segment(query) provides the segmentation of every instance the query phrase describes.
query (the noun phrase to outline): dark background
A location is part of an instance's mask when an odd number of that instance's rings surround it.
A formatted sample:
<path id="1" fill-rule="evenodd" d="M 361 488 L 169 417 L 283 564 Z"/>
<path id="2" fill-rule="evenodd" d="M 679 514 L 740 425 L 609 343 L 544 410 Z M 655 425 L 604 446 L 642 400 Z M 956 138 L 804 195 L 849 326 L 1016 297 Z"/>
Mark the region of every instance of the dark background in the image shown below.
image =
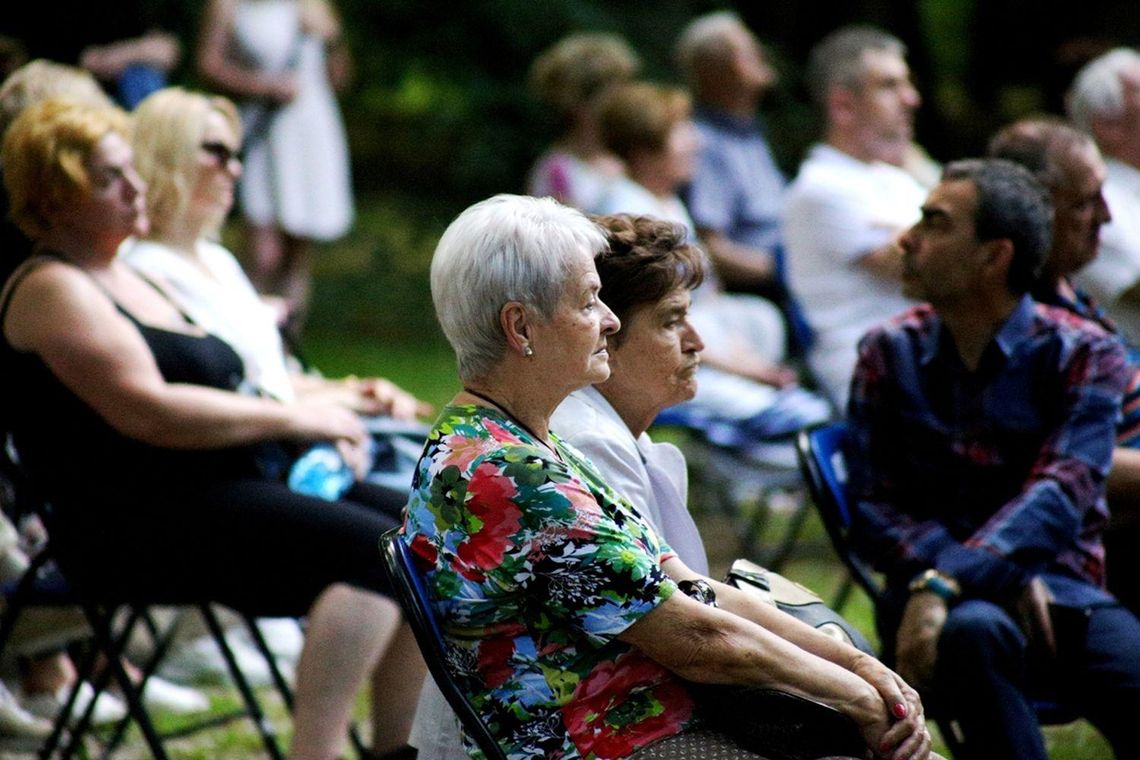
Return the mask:
<path id="1" fill-rule="evenodd" d="M 763 106 L 778 159 L 790 175 L 815 132 L 817 121 L 800 83 L 802 64 L 812 44 L 835 27 L 852 22 L 875 23 L 902 38 L 910 48 L 910 61 L 924 101 L 918 120 L 918 140 L 941 161 L 981 152 L 988 134 L 1011 119 L 1038 111 L 1060 112 L 1064 90 L 1082 62 L 1116 45 L 1135 43 L 1140 36 L 1140 13 L 1132 0 L 832 0 L 718 3 L 700 0 L 475 0 L 466 3 L 431 0 L 334 0 L 345 20 L 346 37 L 356 61 L 356 80 L 343 99 L 360 191 L 394 193 L 456 208 L 495 192 L 520 190 L 527 167 L 555 133 L 525 89 L 526 70 L 536 54 L 570 31 L 612 30 L 625 35 L 643 58 L 646 78 L 676 81 L 670 53 L 680 29 L 697 14 L 733 6 L 768 47 L 783 79 Z M 174 81 L 194 85 L 192 57 L 202 0 L 36 0 L 7 9 L 0 21 L 0 34 L 26 41 L 29 53 L 65 60 L 84 44 L 114 37 L 116 31 L 158 24 L 182 36 L 187 53 Z"/>

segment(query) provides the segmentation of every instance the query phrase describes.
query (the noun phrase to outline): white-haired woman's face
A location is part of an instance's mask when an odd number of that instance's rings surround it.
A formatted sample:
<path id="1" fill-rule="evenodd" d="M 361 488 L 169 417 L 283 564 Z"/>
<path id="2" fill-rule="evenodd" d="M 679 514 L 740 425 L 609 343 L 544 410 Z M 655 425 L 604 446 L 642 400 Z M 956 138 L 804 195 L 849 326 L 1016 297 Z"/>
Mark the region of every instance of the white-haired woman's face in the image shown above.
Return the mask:
<path id="1" fill-rule="evenodd" d="M 191 199 L 191 213 L 198 217 L 209 219 L 220 219 L 228 212 L 233 203 L 236 180 L 241 175 L 240 146 L 238 138 L 230 124 L 218 111 L 212 111 L 207 117 L 196 155 L 193 178 L 194 182 Z"/>
<path id="2" fill-rule="evenodd" d="M 607 337 L 619 329 L 620 323 L 612 311 L 599 299 L 600 282 L 591 252 L 583 250 L 571 262 L 566 271 L 566 288 L 556 311 L 550 320 L 534 322 L 531 334 L 531 347 L 534 352 L 534 360 L 542 364 L 546 375 L 559 384 L 564 384 L 569 391 L 606 380 L 610 373 Z"/>

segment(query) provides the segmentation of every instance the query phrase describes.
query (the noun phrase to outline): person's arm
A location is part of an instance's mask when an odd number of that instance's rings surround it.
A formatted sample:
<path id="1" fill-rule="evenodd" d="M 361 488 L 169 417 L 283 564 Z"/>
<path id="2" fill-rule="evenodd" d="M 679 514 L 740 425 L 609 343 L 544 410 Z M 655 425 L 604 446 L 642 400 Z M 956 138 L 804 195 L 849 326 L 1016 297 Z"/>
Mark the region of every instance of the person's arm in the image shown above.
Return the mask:
<path id="1" fill-rule="evenodd" d="M 856 264 L 877 277 L 886 280 L 901 282 L 903 270 L 903 251 L 896 236 L 890 242 L 875 248 L 863 254 L 856 259 Z"/>
<path id="2" fill-rule="evenodd" d="M 791 194 L 785 214 L 785 235 L 788 247 L 793 253 L 795 248 L 814 249 L 818 256 L 843 267 L 859 268 L 877 277 L 895 283 L 901 280 L 903 255 L 898 240 L 908 227 L 906 221 L 868 218 L 866 198 L 860 197 L 860 189 L 846 185 L 820 183 Z M 919 202 L 915 202 L 913 221 L 919 217 Z"/>
<path id="3" fill-rule="evenodd" d="M 336 404 L 365 415 L 384 415 L 401 420 L 413 420 L 430 415 L 433 411 L 433 407 L 387 379 L 381 378 L 359 378 L 353 376 L 337 379 L 331 379 L 303 373 L 295 373 L 290 376 L 298 399 Z"/>
<path id="4" fill-rule="evenodd" d="M 210 0 L 205 10 L 196 57 L 197 69 L 204 79 L 219 90 L 238 98 L 263 98 L 282 103 L 291 101 L 296 95 L 296 79 L 291 72 L 274 73 L 262 72 L 238 65 L 232 58 L 230 51 L 235 0 Z"/>
<path id="5" fill-rule="evenodd" d="M 152 30 L 141 36 L 102 45 L 89 46 L 80 53 L 79 66 L 89 71 L 97 78 L 103 80 L 112 80 L 118 77 L 129 65 L 139 63 L 150 65 L 164 72 L 168 72 L 176 66 L 181 56 L 181 45 L 175 36 L 167 32 L 159 30 Z"/>
<path id="6" fill-rule="evenodd" d="M 872 685 L 880 695 L 886 707 L 894 717 L 906 717 L 920 724 L 923 719 L 923 709 L 918 694 L 899 677 L 874 658 L 845 643 L 823 633 L 775 607 L 742 590 L 710 578 L 705 578 L 716 593 L 717 603 L 719 607 L 755 623 L 770 632 L 812 654 L 858 675 Z M 663 563 L 663 568 L 675 580 L 698 577 L 697 573 L 686 567 L 680 559 L 674 557 Z"/>
<path id="7" fill-rule="evenodd" d="M 353 61 L 349 50 L 343 39 L 343 25 L 337 11 L 329 0 L 303 0 L 301 4 L 302 23 L 306 31 L 321 40 L 326 47 L 328 79 L 335 92 L 342 93 L 347 89 L 353 78 Z"/>
<path id="8" fill-rule="evenodd" d="M 64 264 L 46 263 L 27 276 L 13 295 L 3 330 L 14 349 L 36 353 L 63 384 L 119 432 L 153 446 L 193 449 L 219 448 L 270 439 L 321 440 L 343 441 L 359 446 L 367 434 L 353 413 L 332 405 L 301 404 L 287 405 L 202 386 L 166 383 L 141 335 L 84 273 Z"/>
<path id="9" fill-rule="evenodd" d="M 788 692 L 835 708 L 855 721 L 870 747 L 906 757 L 925 757 L 929 751 L 929 738 L 924 728 L 911 721 L 892 723 L 883 699 L 869 682 L 856 674 L 802 648 L 748 619 L 728 610 L 707 606 L 682 594 L 674 594 L 620 634 L 620 638 L 681 677 L 698 683 L 755 686 Z"/>
<path id="10" fill-rule="evenodd" d="M 735 287 L 746 287 L 764 285 L 773 282 L 776 277 L 775 257 L 771 251 L 757 249 L 736 243 L 719 231 L 709 228 L 699 228 L 699 235 L 716 267 L 718 273 L 724 281 Z"/>
<path id="11" fill-rule="evenodd" d="M 939 568 L 956 577 L 976 578 L 971 559 L 981 553 L 1014 559 L 1026 564 L 1048 561 L 1072 544 L 1088 511 L 1102 498 L 1104 485 L 1113 454 L 1116 422 L 1122 393 L 1129 377 L 1124 351 L 1117 339 L 1103 334 L 1083 340 L 1057 369 L 1065 385 L 1061 406 L 1057 413 L 1060 423 L 1044 444 L 1019 494 L 990 518 L 960 549 L 945 552 L 939 559 Z M 978 583 L 984 583 L 985 577 L 977 577 Z"/>

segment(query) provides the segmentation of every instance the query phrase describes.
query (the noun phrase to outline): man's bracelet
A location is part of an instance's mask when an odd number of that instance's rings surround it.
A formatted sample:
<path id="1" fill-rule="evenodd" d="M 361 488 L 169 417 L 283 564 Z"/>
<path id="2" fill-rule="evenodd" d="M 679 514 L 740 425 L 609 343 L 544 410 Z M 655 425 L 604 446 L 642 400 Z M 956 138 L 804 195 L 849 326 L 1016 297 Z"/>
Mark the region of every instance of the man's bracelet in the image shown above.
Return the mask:
<path id="1" fill-rule="evenodd" d="M 935 569 L 931 568 L 917 576 L 910 582 L 908 589 L 912 594 L 921 591 L 928 591 L 934 593 L 949 604 L 955 601 L 961 594 L 960 586 L 956 580 L 939 572 Z"/>

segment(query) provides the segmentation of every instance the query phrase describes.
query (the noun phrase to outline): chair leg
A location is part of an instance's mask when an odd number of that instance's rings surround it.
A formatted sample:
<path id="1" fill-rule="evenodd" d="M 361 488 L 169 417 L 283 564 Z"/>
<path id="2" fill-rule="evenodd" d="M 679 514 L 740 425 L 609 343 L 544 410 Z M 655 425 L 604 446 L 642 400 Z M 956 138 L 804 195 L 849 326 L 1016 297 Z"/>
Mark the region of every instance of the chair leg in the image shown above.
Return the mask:
<path id="1" fill-rule="evenodd" d="M 266 718 L 252 689 L 239 667 L 231 649 L 225 639 L 224 632 L 214 612 L 209 603 L 198 605 L 202 615 L 213 637 L 219 646 L 234 681 L 245 703 L 250 716 L 263 742 L 270 757 L 274 760 L 283 760 L 283 755 L 278 744 L 276 734 L 271 722 Z"/>
<path id="2" fill-rule="evenodd" d="M 160 630 L 149 610 L 143 610 L 132 616 L 120 637 L 123 647 L 130 639 L 135 625 L 140 621 L 144 623 L 154 645 L 153 651 L 141 670 L 140 690 L 144 690 L 147 682 L 169 650 L 179 627 L 179 621 L 177 617 L 165 631 Z M 110 757 L 123 741 L 130 721 L 129 716 L 118 722 L 105 745 L 103 755 Z"/>
<path id="3" fill-rule="evenodd" d="M 168 756 L 163 746 L 162 741 L 147 713 L 140 694 L 123 667 L 121 658 L 123 653 L 111 629 L 111 611 L 103 611 L 92 604 L 84 604 L 84 611 L 94 631 L 97 644 L 107 659 L 107 667 L 125 696 L 130 713 L 138 725 L 155 760 L 167 760 Z"/>
<path id="4" fill-rule="evenodd" d="M 780 572 L 782 567 L 789 559 L 811 510 L 808 500 L 801 498 L 789 520 L 779 545 L 766 565 L 775 572 Z"/>
<path id="5" fill-rule="evenodd" d="M 293 691 L 281 672 L 276 657 L 270 649 L 263 635 L 257 625 L 256 618 L 248 615 L 243 615 L 243 620 L 250 634 L 251 640 L 259 652 L 265 659 L 269 667 L 272 681 L 288 710 L 292 713 L 293 707 Z"/>
<path id="6" fill-rule="evenodd" d="M 851 592 L 854 588 L 854 583 L 850 571 L 844 571 L 843 579 L 831 605 L 832 609 L 841 614 L 850 597 Z"/>

